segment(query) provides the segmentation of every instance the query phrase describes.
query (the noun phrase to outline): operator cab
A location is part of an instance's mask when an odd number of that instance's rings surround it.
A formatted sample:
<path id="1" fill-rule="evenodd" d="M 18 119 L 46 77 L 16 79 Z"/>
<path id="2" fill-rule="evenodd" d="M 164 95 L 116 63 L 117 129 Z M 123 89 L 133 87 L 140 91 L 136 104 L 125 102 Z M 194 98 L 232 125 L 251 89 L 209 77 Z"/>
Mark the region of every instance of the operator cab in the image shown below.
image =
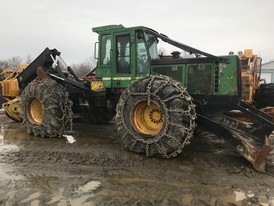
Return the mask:
<path id="1" fill-rule="evenodd" d="M 150 74 L 150 65 L 151 60 L 155 59 L 159 59 L 157 46 L 158 40 L 155 36 L 144 31 L 144 27 L 137 27 L 127 28 L 120 25 L 110 25 L 101 27 L 93 28 L 93 30 L 99 34 L 98 63 L 96 71 L 96 77 L 103 79 L 106 88 L 111 87 L 119 87 L 124 88 L 134 79 L 145 75 Z"/>
<path id="2" fill-rule="evenodd" d="M 220 63 L 226 64 L 227 58 L 218 57 L 196 49 L 168 38 L 167 36 L 159 33 L 149 28 L 141 26 L 128 28 L 121 25 L 111 25 L 93 28 L 93 31 L 99 34 L 98 63 L 96 71 L 96 77 L 102 79 L 106 88 L 126 88 L 135 79 L 148 75 L 164 75 L 169 76 L 181 83 L 188 89 L 190 93 L 201 94 L 212 94 L 219 91 L 219 85 L 212 83 L 219 81 L 219 76 L 215 75 L 220 71 L 218 67 Z M 170 55 L 165 54 L 168 47 L 173 49 Z M 178 51 L 182 49 L 182 54 Z M 159 43 L 160 48 L 156 47 Z"/>

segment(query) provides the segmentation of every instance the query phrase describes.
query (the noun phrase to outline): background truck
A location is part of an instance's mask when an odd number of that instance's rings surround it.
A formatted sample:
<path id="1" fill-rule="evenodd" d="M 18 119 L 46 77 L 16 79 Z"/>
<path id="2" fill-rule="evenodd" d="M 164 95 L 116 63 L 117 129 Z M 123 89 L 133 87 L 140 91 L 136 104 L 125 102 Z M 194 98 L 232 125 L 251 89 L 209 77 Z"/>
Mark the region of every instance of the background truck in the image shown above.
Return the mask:
<path id="1" fill-rule="evenodd" d="M 166 158 L 175 157 L 189 143 L 197 127 L 222 137 L 251 163 L 257 171 L 264 172 L 265 168 L 265 158 L 271 150 L 268 139 L 273 129 L 270 116 L 241 101 L 242 94 L 241 77 L 241 64 L 238 55 L 216 56 L 199 50 L 173 40 L 149 28 L 141 26 L 128 28 L 121 25 L 110 25 L 93 28 L 94 32 L 98 33 L 99 42 L 95 44 L 98 61 L 97 67 L 83 78 L 78 78 L 70 67 L 63 66 L 59 51 L 46 48 L 17 78 L 20 90 L 20 107 L 22 119 L 28 133 L 44 137 L 59 137 L 72 128 L 73 114 L 81 114 L 85 121 L 96 123 L 106 123 L 115 116 L 115 120 L 123 145 L 133 152 L 143 153 L 147 156 L 160 156 Z M 158 44 L 159 40 L 193 55 L 189 58 L 182 58 L 179 51 L 175 51 L 170 55 L 158 55 Z M 254 120 L 252 124 L 247 124 L 229 117 L 224 113 L 231 110 L 238 110 Z"/>

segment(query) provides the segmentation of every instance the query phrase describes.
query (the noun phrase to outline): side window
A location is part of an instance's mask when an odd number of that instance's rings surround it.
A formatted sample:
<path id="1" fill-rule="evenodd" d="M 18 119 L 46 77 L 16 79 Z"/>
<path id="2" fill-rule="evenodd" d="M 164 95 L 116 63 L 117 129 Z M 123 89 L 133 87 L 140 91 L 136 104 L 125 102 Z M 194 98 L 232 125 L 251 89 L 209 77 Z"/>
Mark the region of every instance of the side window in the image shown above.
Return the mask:
<path id="1" fill-rule="evenodd" d="M 117 73 L 130 73 L 130 66 L 131 64 L 130 59 L 131 54 L 130 53 L 130 36 L 128 35 L 124 35 L 122 36 L 118 36 L 116 39 L 117 57 Z"/>
<path id="2" fill-rule="evenodd" d="M 102 36 L 102 40 L 101 57 L 101 65 L 110 65 L 110 58 L 111 42 L 111 35 L 104 35 Z"/>
<path id="3" fill-rule="evenodd" d="M 146 73 L 148 70 L 149 66 L 148 55 L 145 43 L 143 39 L 144 38 L 138 38 L 137 36 L 136 40 L 137 44 L 137 73 Z"/>

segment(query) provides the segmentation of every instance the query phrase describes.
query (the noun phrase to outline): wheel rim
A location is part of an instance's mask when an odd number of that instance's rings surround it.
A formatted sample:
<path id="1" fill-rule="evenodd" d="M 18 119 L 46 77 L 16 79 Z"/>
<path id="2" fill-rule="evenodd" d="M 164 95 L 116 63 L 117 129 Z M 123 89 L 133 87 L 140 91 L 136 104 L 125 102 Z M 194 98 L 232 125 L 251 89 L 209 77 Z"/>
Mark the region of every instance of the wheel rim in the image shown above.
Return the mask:
<path id="1" fill-rule="evenodd" d="M 156 135 L 160 132 L 163 127 L 163 114 L 159 105 L 154 102 L 150 102 L 149 106 L 147 101 L 141 101 L 134 107 L 132 115 L 132 119 L 131 121 L 133 124 L 135 130 L 139 133 L 143 135 L 152 136 Z"/>
<path id="2" fill-rule="evenodd" d="M 34 99 L 31 100 L 28 106 L 28 116 L 30 121 L 32 121 L 32 123 L 37 125 L 41 124 L 44 118 L 44 110 L 42 102 L 39 100 L 34 98 Z"/>

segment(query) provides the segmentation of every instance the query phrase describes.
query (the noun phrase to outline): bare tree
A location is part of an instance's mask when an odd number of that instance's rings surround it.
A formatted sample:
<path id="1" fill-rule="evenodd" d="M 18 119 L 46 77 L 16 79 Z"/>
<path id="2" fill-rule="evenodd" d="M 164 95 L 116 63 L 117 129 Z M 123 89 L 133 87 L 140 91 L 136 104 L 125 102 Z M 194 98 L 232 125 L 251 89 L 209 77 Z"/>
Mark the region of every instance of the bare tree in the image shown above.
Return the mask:
<path id="1" fill-rule="evenodd" d="M 163 56 L 167 55 L 167 52 L 165 48 L 161 47 L 158 49 L 158 52 L 159 56 Z"/>
<path id="2" fill-rule="evenodd" d="M 10 58 L 6 60 L 1 60 L 0 63 L 0 69 L 7 68 L 11 69 L 12 70 L 16 68 L 22 63 L 22 59 L 19 57 L 15 56 L 15 57 Z"/>
<path id="3" fill-rule="evenodd" d="M 90 58 L 85 61 L 86 62 L 76 64 L 72 64 L 71 66 L 74 71 L 78 77 L 84 76 L 85 75 L 95 68 L 96 62 L 96 60 L 92 58 Z"/>
<path id="4" fill-rule="evenodd" d="M 86 62 L 83 63 L 73 64 L 72 67 L 74 71 L 78 77 L 84 76 L 86 74 L 92 69 L 88 63 Z"/>
<path id="5" fill-rule="evenodd" d="M 73 69 L 77 76 L 81 77 L 88 73 L 95 68 L 96 64 L 96 60 L 93 58 L 89 58 L 84 61 L 85 62 L 73 64 L 71 66 L 72 70 Z M 3 68 L 8 68 L 12 70 L 18 67 L 21 63 L 29 64 L 32 62 L 32 58 L 31 55 L 28 55 L 23 59 L 17 56 L 12 57 L 6 60 L 0 60 L 0 70 L 5 69 Z M 65 64 L 60 67 L 65 68 L 66 68 Z"/>
<path id="6" fill-rule="evenodd" d="M 27 64 L 29 64 L 33 61 L 31 56 L 29 53 L 24 59 L 24 63 Z"/>
<path id="7" fill-rule="evenodd" d="M 30 64 L 32 61 L 31 55 L 27 55 L 24 59 L 24 60 L 21 58 L 17 56 L 15 56 L 5 60 L 0 60 L 0 69 L 8 68 L 12 70 L 16 68 L 21 64 L 23 63 L 28 64 Z"/>
<path id="8" fill-rule="evenodd" d="M 0 60 L 0 70 L 1 70 L 8 67 L 8 61 L 6 60 Z"/>
<path id="9" fill-rule="evenodd" d="M 20 57 L 16 56 L 14 57 L 13 57 L 7 60 L 8 62 L 8 68 L 12 69 L 12 70 L 16 68 L 22 63 L 22 59 Z"/>

